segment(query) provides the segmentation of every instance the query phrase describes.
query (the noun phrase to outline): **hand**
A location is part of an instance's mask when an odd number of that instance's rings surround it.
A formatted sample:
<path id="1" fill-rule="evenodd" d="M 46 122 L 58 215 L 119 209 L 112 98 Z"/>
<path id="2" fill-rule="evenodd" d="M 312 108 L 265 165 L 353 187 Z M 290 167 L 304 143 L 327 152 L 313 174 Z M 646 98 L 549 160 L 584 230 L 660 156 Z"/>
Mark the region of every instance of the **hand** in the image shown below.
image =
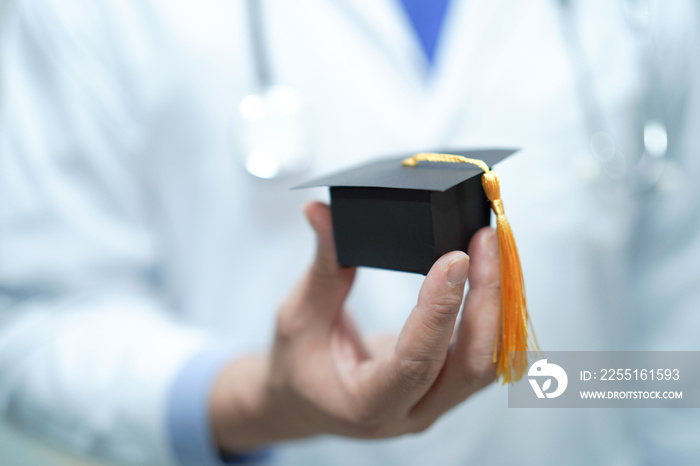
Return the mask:
<path id="1" fill-rule="evenodd" d="M 302 281 L 279 309 L 275 341 L 270 354 L 248 357 L 233 362 L 220 377 L 214 389 L 210 410 L 215 437 L 222 451 L 236 451 L 276 441 L 325 433 L 364 438 L 390 437 L 426 429 L 443 413 L 495 379 L 495 366 L 492 361 L 494 340 L 498 324 L 500 280 L 496 237 L 492 229 L 484 228 L 475 235 L 469 247 L 470 257 L 461 252 L 449 252 L 436 262 L 425 279 L 416 305 L 398 336 L 363 341 L 344 307 L 356 270 L 337 266 L 329 207 L 320 203 L 310 203 L 304 210 L 318 237 L 318 249 L 314 263 Z M 467 274 L 471 283 L 462 319 L 457 327 L 456 321 L 461 306 Z"/>

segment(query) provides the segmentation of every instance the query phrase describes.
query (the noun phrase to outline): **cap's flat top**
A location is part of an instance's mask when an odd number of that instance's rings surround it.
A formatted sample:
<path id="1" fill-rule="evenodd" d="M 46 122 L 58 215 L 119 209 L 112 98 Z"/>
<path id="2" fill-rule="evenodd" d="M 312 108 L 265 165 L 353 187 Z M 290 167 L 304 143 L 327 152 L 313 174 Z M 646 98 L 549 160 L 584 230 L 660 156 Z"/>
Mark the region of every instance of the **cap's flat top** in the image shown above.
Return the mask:
<path id="1" fill-rule="evenodd" d="M 480 168 L 472 164 L 460 163 L 420 162 L 416 167 L 408 167 L 401 164 L 402 159 L 415 155 L 411 153 L 403 156 L 377 160 L 340 172 L 312 180 L 295 187 L 294 189 L 324 186 L 335 187 L 375 187 L 437 191 L 443 191 L 484 172 Z M 490 167 L 516 152 L 519 149 L 481 149 L 479 150 L 463 150 L 433 151 L 483 160 Z"/>

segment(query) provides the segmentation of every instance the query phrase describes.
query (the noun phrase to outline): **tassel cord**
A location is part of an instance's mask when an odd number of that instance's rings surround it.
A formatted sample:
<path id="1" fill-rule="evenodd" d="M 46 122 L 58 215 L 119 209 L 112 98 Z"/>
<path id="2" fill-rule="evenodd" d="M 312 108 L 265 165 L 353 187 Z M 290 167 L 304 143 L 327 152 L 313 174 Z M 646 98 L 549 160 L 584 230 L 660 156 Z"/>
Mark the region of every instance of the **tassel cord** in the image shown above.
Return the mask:
<path id="1" fill-rule="evenodd" d="M 500 183 L 497 175 L 484 161 L 451 154 L 421 153 L 401 161 L 404 166 L 417 166 L 420 161 L 455 163 L 468 163 L 483 169 L 482 184 L 487 198 L 496 217 L 501 275 L 501 297 L 499 319 L 499 327 L 494 338 L 494 352 L 493 359 L 496 364 L 498 377 L 503 376 L 503 384 L 520 380 L 527 369 L 527 350 L 531 349 L 537 352 L 539 348 L 532 326 L 526 303 L 525 292 L 521 263 L 511 227 L 505 215 L 500 193 Z"/>

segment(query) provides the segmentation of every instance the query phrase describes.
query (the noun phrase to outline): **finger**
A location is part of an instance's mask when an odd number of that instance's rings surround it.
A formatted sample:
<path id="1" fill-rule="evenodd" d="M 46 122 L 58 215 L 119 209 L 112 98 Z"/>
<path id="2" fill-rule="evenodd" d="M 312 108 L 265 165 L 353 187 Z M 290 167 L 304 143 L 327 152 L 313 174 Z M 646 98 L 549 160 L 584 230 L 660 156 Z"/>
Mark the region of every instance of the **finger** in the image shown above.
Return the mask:
<path id="1" fill-rule="evenodd" d="M 420 290 L 418 302 L 404 326 L 397 342 L 389 371 L 390 381 L 394 385 L 393 392 L 398 394 L 402 402 L 410 406 L 420 399 L 433 383 L 444 363 L 457 317 L 462 303 L 464 288 L 469 267 L 469 257 L 461 251 L 446 254 L 433 265 Z"/>
<path id="2" fill-rule="evenodd" d="M 306 204 L 302 209 L 303 212 L 316 235 L 317 241 L 317 249 L 313 267 L 324 276 L 333 276 L 340 268 L 337 263 L 332 223 L 331 211 L 329 206 L 320 202 L 314 201 Z"/>
<path id="3" fill-rule="evenodd" d="M 281 309 L 278 325 L 289 323 L 291 328 L 296 329 L 307 326 L 327 328 L 342 310 L 342 306 L 349 292 L 354 279 L 355 269 L 342 267 L 337 262 L 334 241 L 330 208 L 325 204 L 318 202 L 312 202 L 304 206 L 303 211 L 316 234 L 317 240 L 317 249 L 314 261 L 302 281 Z"/>
<path id="4" fill-rule="evenodd" d="M 496 231 L 488 227 L 479 231 L 470 244 L 470 250 L 477 258 L 469 276 L 470 289 L 466 299 L 464 312 L 459 326 L 458 343 L 458 353 L 464 360 L 463 364 L 468 375 L 476 382 L 489 382 L 495 375 L 495 365 L 493 361 L 494 344 L 498 330 L 501 310 L 500 303 L 500 286 L 501 282 L 498 243 Z"/>
<path id="5" fill-rule="evenodd" d="M 500 301 L 500 270 L 498 258 L 498 242 L 494 229 L 484 228 L 473 237 L 468 248 L 471 259 L 469 278 L 470 287 L 466 298 L 462 319 L 459 326 L 457 340 L 449 352 L 443 370 L 438 379 L 431 389 L 412 411 L 411 418 L 418 423 L 431 422 L 440 415 L 495 379 L 495 365 L 493 361 L 493 343 L 499 325 Z"/>
<path id="6" fill-rule="evenodd" d="M 308 291 L 310 298 L 316 298 L 321 302 L 330 306 L 341 306 L 349 292 L 353 281 L 355 268 L 341 267 L 337 261 L 330 206 L 319 202 L 311 202 L 304 206 L 304 212 L 317 237 L 317 249 L 315 259 L 309 272 Z"/>

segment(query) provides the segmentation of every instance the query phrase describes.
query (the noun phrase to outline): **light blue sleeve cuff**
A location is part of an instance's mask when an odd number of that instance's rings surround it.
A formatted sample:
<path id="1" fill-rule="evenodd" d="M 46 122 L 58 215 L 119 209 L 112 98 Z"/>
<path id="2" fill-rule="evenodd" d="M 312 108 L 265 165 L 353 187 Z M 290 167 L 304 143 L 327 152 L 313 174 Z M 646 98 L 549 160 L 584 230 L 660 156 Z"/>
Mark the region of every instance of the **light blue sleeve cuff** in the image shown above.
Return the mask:
<path id="1" fill-rule="evenodd" d="M 179 464 L 183 466 L 219 466 L 227 464 L 259 464 L 270 458 L 270 451 L 266 449 L 243 454 L 222 457 L 217 448 L 210 427 L 208 412 L 209 400 L 215 379 L 226 364 L 233 359 L 234 351 L 229 348 L 213 347 L 195 355 L 183 367 L 177 375 L 171 389 L 168 402 L 167 417 L 168 430 L 172 447 Z"/>

